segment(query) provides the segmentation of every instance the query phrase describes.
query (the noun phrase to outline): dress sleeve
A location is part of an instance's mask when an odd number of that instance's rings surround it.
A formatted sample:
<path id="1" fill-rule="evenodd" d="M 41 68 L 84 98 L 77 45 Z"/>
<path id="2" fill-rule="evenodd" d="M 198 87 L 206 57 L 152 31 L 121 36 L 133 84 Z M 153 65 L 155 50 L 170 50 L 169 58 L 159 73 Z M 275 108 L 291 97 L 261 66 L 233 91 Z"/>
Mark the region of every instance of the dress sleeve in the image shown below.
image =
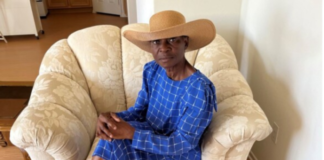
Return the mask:
<path id="1" fill-rule="evenodd" d="M 146 64 L 144 67 L 143 76 L 143 80 L 142 87 L 138 94 L 138 96 L 135 102 L 134 106 L 131 107 L 127 110 L 117 113 L 116 113 L 118 117 L 119 117 L 126 121 L 143 121 L 145 118 L 146 113 L 148 105 L 149 99 L 149 79 L 151 76 L 152 72 L 150 64 Z"/>
<path id="2" fill-rule="evenodd" d="M 216 110 L 216 102 L 215 89 L 213 85 L 207 84 L 207 85 L 198 81 L 198 83 L 194 83 L 189 87 L 188 91 L 182 99 L 182 103 L 185 105 L 186 109 L 179 122 L 175 131 L 168 136 L 160 135 L 154 133 L 153 131 L 147 130 L 136 129 L 133 137 L 132 146 L 137 149 L 152 153 L 158 154 L 169 155 L 180 155 L 189 151 L 193 149 L 199 145 L 199 141 L 204 131 L 210 123 L 212 118 L 214 107 Z"/>

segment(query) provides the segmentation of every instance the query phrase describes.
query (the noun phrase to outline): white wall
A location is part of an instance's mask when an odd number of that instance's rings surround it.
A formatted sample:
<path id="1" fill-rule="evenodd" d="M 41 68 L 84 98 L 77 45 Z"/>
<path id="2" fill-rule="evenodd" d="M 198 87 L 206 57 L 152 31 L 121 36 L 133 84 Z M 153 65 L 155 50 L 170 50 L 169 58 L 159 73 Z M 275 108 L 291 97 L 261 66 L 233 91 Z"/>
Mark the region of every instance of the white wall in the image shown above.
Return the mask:
<path id="1" fill-rule="evenodd" d="M 237 43 L 240 13 L 241 11 L 241 0 L 180 0 L 137 0 L 137 19 L 139 23 L 148 23 L 150 18 L 154 13 L 165 10 L 175 10 L 181 12 L 185 16 L 187 21 L 190 21 L 203 18 L 212 20 L 211 21 L 215 24 L 218 34 L 222 35 L 229 43 L 235 52 L 236 51 Z"/>
<path id="2" fill-rule="evenodd" d="M 137 19 L 137 23 L 149 23 L 150 16 L 151 17 L 154 13 L 154 0 L 136 0 Z"/>
<path id="3" fill-rule="evenodd" d="M 237 55 L 242 72 L 247 79 L 253 91 L 255 99 L 263 109 L 271 122 L 275 121 L 279 126 L 279 132 L 278 143 L 274 144 L 269 138 L 255 144 L 252 150 L 259 160 L 320 160 L 322 155 L 321 151 L 322 125 L 321 117 L 322 109 L 322 44 L 321 40 L 322 32 L 322 16 L 321 12 L 322 0 L 273 0 L 269 1 L 261 0 L 243 0 Z"/>

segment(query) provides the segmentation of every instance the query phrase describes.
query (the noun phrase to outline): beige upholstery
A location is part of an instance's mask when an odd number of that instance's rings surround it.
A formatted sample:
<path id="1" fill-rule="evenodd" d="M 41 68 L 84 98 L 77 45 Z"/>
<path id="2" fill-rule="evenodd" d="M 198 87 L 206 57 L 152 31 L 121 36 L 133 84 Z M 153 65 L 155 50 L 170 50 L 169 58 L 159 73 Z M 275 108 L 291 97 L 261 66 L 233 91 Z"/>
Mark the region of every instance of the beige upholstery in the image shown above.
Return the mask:
<path id="1" fill-rule="evenodd" d="M 36 80 L 28 106 L 21 113 L 12 127 L 10 140 L 17 146 L 26 149 L 32 159 L 46 160 L 51 159 L 74 160 L 91 159 L 91 155 L 98 140 L 95 136 L 95 127 L 98 113 L 110 111 L 122 111 L 132 106 L 141 87 L 142 79 L 142 73 L 144 64 L 153 59 L 150 53 L 144 52 L 121 36 L 121 32 L 126 29 L 148 31 L 148 26 L 144 24 L 132 24 L 125 27 L 121 30 L 114 26 L 105 25 L 92 27 L 75 32 L 66 39 L 58 41 L 47 51 L 42 62 L 39 75 Z M 214 41 L 207 46 L 199 50 L 186 53 L 187 60 L 212 80 L 216 87 L 218 107 L 218 112 L 214 114 L 213 120 L 203 137 L 202 150 L 202 156 L 204 160 L 246 160 L 252 146 L 256 140 L 262 140 L 270 134 L 272 130 L 264 113 L 257 103 L 253 100 L 253 96 L 249 86 L 239 71 L 234 54 L 228 43 L 218 34 Z"/>

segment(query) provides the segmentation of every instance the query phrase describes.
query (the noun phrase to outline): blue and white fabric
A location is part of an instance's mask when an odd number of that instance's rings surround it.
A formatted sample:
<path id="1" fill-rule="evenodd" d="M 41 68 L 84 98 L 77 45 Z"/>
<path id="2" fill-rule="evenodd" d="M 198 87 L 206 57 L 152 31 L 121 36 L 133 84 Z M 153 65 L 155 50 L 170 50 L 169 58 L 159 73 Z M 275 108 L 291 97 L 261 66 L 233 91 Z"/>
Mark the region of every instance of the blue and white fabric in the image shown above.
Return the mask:
<path id="1" fill-rule="evenodd" d="M 185 159 L 196 160 L 201 159 L 201 155 L 200 140 L 205 130 L 210 123 L 213 115 L 213 109 L 217 110 L 215 88 L 211 81 L 198 70 L 195 73 L 181 81 L 174 81 L 167 76 L 165 69 L 161 67 L 154 61 L 148 63 L 144 66 L 143 79 L 143 84 L 134 106 L 125 111 L 117 113 L 119 117 L 126 121 L 135 128 L 135 133 L 132 140 L 112 140 L 111 142 L 104 140 L 100 140 L 93 154 L 107 160 L 164 160 L 173 159 L 180 160 Z"/>

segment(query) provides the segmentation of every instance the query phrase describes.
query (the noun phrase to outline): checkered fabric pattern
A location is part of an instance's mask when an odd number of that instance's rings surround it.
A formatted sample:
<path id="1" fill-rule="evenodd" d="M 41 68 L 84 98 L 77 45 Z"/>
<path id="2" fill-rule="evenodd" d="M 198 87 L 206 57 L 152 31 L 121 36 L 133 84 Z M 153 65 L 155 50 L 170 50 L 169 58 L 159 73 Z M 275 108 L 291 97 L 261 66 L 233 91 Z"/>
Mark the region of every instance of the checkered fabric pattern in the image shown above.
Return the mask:
<path id="1" fill-rule="evenodd" d="M 165 70 L 154 61 L 146 64 L 144 68 L 142 88 L 138 95 L 135 105 L 126 111 L 117 113 L 117 115 L 126 121 L 135 128 L 135 133 L 132 140 L 113 140 L 112 142 L 100 140 L 92 156 L 97 156 L 111 160 L 127 160 L 154 159 L 158 160 L 167 159 L 175 159 L 179 160 L 186 159 L 196 160 L 201 158 L 200 140 L 204 131 L 211 121 L 213 113 L 213 109 L 217 109 L 215 93 L 215 89 L 213 83 L 199 71 L 197 71 L 186 79 L 179 81 L 174 81 L 168 78 Z"/>

